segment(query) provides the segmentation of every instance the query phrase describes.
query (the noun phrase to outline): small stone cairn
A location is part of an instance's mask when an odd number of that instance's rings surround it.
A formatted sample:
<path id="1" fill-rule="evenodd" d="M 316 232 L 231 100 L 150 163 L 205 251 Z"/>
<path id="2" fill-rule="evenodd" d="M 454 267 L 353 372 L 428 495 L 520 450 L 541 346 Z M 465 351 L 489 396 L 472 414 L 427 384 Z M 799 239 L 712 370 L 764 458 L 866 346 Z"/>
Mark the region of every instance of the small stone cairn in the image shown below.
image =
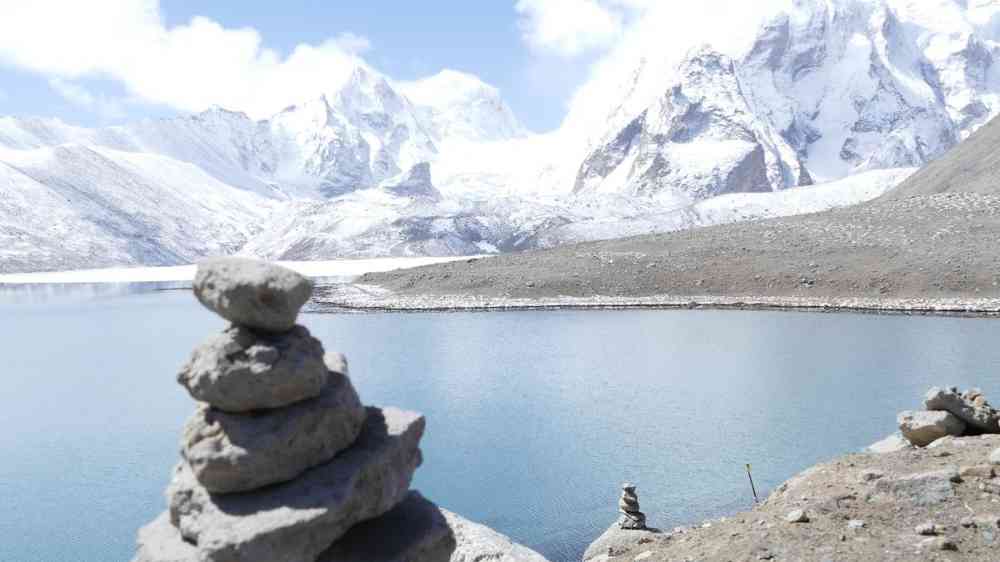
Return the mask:
<path id="1" fill-rule="evenodd" d="M 292 271 L 254 260 L 227 258 L 200 263 L 194 283 L 194 294 L 203 305 L 232 323 L 198 347 L 177 378 L 199 405 L 184 427 L 179 461 L 167 490 L 167 511 L 140 531 L 136 562 L 233 562 L 448 561 L 457 544 L 441 510 L 408 488 L 415 470 L 423 462 L 419 445 L 426 424 L 422 415 L 392 408 L 363 407 L 350 381 L 344 356 L 325 353 L 322 344 L 295 320 L 312 293 L 312 282 Z"/>
<path id="2" fill-rule="evenodd" d="M 619 527 L 624 530 L 646 530 L 646 515 L 640 511 L 640 508 L 635 485 L 630 483 L 624 483 L 622 486 L 622 493 L 619 502 L 619 510 L 622 515 L 619 522 Z"/>
<path id="3" fill-rule="evenodd" d="M 918 447 L 925 447 L 942 438 L 950 436 L 957 437 L 969 435 L 995 434 L 1000 433 L 1000 412 L 991 406 L 978 388 L 961 393 L 956 387 L 946 388 L 933 387 L 924 397 L 924 411 L 905 411 L 898 414 L 897 419 L 902 436 L 912 445 Z"/>

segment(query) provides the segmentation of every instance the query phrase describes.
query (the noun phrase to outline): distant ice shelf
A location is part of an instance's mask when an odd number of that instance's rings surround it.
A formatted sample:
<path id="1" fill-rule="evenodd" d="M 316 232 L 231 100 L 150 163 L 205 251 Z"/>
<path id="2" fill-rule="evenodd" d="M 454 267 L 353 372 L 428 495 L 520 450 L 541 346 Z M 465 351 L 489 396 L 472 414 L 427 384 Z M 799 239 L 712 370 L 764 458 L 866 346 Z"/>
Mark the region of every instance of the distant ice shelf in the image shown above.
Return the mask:
<path id="1" fill-rule="evenodd" d="M 197 265 L 192 265 L 160 267 L 126 267 L 68 271 L 4 274 L 0 275 L 0 285 L 39 284 L 92 284 L 115 283 L 152 283 L 189 282 L 193 280 Z M 459 257 L 407 257 L 314 261 L 283 261 L 279 263 L 312 278 L 343 282 L 348 282 L 366 273 L 410 268 L 451 261 L 472 259 L 483 256 L 463 256 Z"/>

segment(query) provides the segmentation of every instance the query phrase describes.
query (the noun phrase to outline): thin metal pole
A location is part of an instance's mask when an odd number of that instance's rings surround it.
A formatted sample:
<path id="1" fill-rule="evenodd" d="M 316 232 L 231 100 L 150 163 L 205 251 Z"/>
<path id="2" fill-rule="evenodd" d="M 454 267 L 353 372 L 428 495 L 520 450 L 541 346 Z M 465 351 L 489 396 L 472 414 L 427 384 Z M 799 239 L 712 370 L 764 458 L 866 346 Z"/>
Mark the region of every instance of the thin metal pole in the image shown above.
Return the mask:
<path id="1" fill-rule="evenodd" d="M 751 465 L 746 463 L 746 469 L 751 486 L 754 498 L 755 503 L 759 503 L 759 500 L 751 474 Z"/>

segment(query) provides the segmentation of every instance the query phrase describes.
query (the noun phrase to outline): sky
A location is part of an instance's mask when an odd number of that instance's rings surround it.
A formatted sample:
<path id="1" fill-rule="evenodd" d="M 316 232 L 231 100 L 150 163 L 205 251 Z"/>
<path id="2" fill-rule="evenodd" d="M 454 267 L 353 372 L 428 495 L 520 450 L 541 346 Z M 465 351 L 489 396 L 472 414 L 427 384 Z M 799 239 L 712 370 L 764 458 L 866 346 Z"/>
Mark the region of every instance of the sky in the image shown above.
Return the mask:
<path id="1" fill-rule="evenodd" d="M 198 111 L 217 105 L 263 119 L 286 106 L 319 96 L 360 58 L 396 81 L 416 80 L 447 68 L 474 74 L 497 88 L 528 129 L 543 132 L 559 127 L 574 92 L 589 78 L 597 62 L 620 41 L 629 28 L 655 0 L 438 0 L 402 1 L 238 0 L 0 0 L 0 115 L 58 117 L 70 123 L 90 126 L 114 124 L 145 117 L 161 117 Z"/>

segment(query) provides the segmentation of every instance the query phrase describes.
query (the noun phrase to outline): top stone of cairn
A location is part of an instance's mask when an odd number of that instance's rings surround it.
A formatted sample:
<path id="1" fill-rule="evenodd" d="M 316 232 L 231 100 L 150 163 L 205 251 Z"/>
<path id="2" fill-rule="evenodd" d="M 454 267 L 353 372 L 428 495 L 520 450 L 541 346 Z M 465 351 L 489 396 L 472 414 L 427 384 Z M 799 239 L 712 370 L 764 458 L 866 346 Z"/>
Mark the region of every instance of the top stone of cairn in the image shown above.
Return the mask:
<path id="1" fill-rule="evenodd" d="M 299 310 L 311 296 L 313 285 L 309 279 L 289 269 L 262 261 L 244 258 L 227 257 L 206 260 L 199 263 L 193 286 L 194 294 L 203 305 L 233 323 L 265 332 L 287 332 L 294 326 Z"/>

